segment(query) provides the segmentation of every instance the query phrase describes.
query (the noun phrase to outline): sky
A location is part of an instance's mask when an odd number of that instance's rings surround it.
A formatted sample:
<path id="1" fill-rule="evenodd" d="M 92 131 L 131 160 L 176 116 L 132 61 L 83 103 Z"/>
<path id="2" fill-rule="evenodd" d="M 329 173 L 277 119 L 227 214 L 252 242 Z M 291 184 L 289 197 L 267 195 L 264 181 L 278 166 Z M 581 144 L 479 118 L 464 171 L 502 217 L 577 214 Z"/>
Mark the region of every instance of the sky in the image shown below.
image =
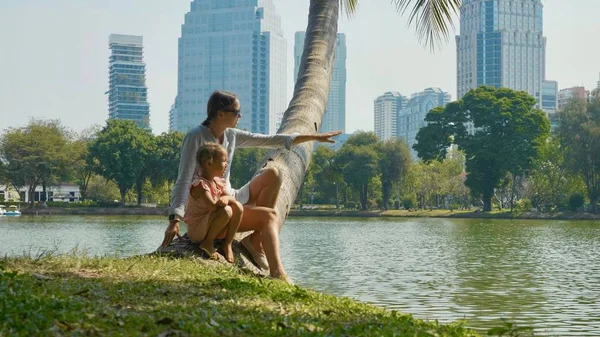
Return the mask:
<path id="1" fill-rule="evenodd" d="M 185 14 L 189 10 L 190 0 L 0 0 L 0 134 L 7 128 L 25 126 L 31 118 L 60 119 L 63 124 L 78 132 L 96 125 L 103 125 L 108 116 L 107 92 L 108 86 L 108 37 L 111 33 L 143 35 L 152 128 L 155 135 L 168 130 L 168 112 L 177 92 L 177 44 Z M 456 31 L 434 52 L 419 42 L 412 26 L 407 26 L 407 17 L 399 15 L 389 0 L 362 0 L 354 17 L 340 16 L 339 32 L 345 33 L 347 40 L 347 73 L 346 132 L 351 133 L 357 130 L 373 130 L 373 100 L 386 91 L 398 91 L 407 96 L 428 87 L 440 87 L 456 98 L 456 55 L 454 35 L 458 34 L 458 19 L 455 20 Z M 558 81 L 559 89 L 575 86 L 595 88 L 600 72 L 600 44 L 596 42 L 600 28 L 600 0 L 544 0 L 544 34 L 547 38 L 546 63 L 546 78 Z M 274 0 L 277 12 L 281 17 L 284 36 L 287 40 L 287 101 L 292 98 L 294 32 L 306 29 L 309 0 Z"/>

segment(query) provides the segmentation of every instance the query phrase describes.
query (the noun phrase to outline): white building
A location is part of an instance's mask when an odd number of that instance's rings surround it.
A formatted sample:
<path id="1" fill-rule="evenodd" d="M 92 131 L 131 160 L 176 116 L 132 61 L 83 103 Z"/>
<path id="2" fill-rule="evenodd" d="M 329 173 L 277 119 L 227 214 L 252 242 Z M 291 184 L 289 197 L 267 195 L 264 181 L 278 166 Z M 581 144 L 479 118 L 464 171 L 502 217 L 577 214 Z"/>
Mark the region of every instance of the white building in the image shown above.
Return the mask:
<path id="1" fill-rule="evenodd" d="M 527 92 L 535 98 L 541 108 L 542 99 L 542 87 L 545 76 L 545 61 L 546 39 L 543 35 L 543 6 L 540 0 L 497 0 L 493 1 L 479 0 L 463 0 L 460 10 L 460 34 L 456 36 L 457 54 L 457 92 L 459 100 L 468 91 L 482 85 L 489 85 L 497 88 L 504 87 Z"/>
<path id="2" fill-rule="evenodd" d="M 426 125 L 425 118 L 428 112 L 436 107 L 443 106 L 451 102 L 451 95 L 438 88 L 426 88 L 421 92 L 413 93 L 403 109 L 399 111 L 398 117 L 397 138 L 403 138 L 407 143 L 414 159 L 417 154 L 412 147 L 416 142 L 416 136 L 419 130 Z"/>
<path id="3" fill-rule="evenodd" d="M 46 191 L 47 195 L 47 201 L 66 202 L 73 202 L 80 201 L 81 195 L 78 185 L 67 183 L 63 183 L 56 186 L 48 186 Z M 28 192 L 28 187 L 21 187 L 18 191 L 8 186 L 0 185 L 0 199 L 7 201 L 20 201 L 25 203 L 30 202 Z M 43 189 L 41 185 L 36 187 L 34 194 L 34 201 L 37 202 L 43 200 Z"/>
<path id="4" fill-rule="evenodd" d="M 172 130 L 185 132 L 201 123 L 206 117 L 206 104 L 211 93 L 215 90 L 225 90 L 237 94 L 240 100 L 242 116 L 238 124 L 239 128 L 254 132 L 267 133 L 274 133 L 278 128 L 287 105 L 286 94 L 286 44 L 281 27 L 281 19 L 275 12 L 275 7 L 272 0 L 219 1 L 209 0 L 194 0 L 182 26 L 179 40 L 178 63 L 178 90 L 172 117 L 173 123 Z"/>
<path id="5" fill-rule="evenodd" d="M 346 37 L 344 33 L 338 33 L 337 38 L 333 73 L 331 79 L 326 109 L 319 132 L 345 131 L 346 109 L 346 79 L 347 75 L 346 66 Z M 304 42 L 306 33 L 303 31 L 295 32 L 294 59 L 294 83 L 296 82 L 300 67 L 300 63 L 303 51 Z"/>
<path id="6" fill-rule="evenodd" d="M 575 98 L 581 99 L 583 100 L 587 100 L 590 92 L 586 90 L 585 87 L 580 86 L 574 87 L 561 89 L 558 93 L 557 98 L 557 108 L 559 112 L 566 106 L 570 99 Z"/>
<path id="7" fill-rule="evenodd" d="M 406 105 L 407 99 L 406 97 L 395 91 L 391 91 L 385 93 L 374 101 L 374 126 L 375 134 L 383 141 L 391 139 L 396 139 L 398 132 L 397 133 L 398 121 L 398 112 Z"/>

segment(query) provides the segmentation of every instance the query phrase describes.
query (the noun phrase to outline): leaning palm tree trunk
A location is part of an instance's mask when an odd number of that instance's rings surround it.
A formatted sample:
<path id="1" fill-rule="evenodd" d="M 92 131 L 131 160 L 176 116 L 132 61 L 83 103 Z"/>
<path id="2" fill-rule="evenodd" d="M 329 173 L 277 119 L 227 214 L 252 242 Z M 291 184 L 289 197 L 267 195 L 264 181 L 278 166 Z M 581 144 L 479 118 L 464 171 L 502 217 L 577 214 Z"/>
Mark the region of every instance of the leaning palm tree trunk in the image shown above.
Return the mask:
<path id="1" fill-rule="evenodd" d="M 316 133 L 321 125 L 323 116 L 325 112 L 333 68 L 337 35 L 339 10 L 339 0 L 311 0 L 304 48 L 297 81 L 295 85 L 293 97 L 288 108 L 285 112 L 278 133 L 289 134 L 293 133 L 308 134 Z M 275 167 L 280 171 L 283 181 L 276 207 L 279 219 L 278 224 L 282 225 L 295 199 L 305 177 L 312 155 L 313 142 L 308 142 L 293 147 L 292 151 L 282 150 L 274 150 L 269 152 L 257 174 L 266 167 Z"/>
<path id="2" fill-rule="evenodd" d="M 311 0 L 303 54 L 293 98 L 283 117 L 282 124 L 278 132 L 289 134 L 293 133 L 308 134 L 316 133 L 320 127 L 325 111 L 332 73 L 337 34 L 337 25 L 341 2 L 349 16 L 357 9 L 358 0 Z M 276 167 L 281 173 L 283 182 L 276 206 L 280 226 L 283 224 L 301 186 L 310 163 L 313 143 L 305 143 L 294 147 L 292 151 L 278 150 L 269 152 L 257 174 L 267 167 Z M 396 8 L 401 14 L 413 3 L 408 22 L 416 21 L 418 36 L 433 48 L 435 42 L 448 35 L 447 23 L 451 23 L 451 14 L 457 12 L 461 0 L 393 0 L 396 4 Z M 177 255 L 192 253 L 199 254 L 197 245 L 188 240 L 181 240 L 167 249 L 159 249 L 159 253 L 173 253 Z M 243 268 L 247 266 L 255 272 L 261 272 L 242 255 L 240 261 Z M 241 252 L 240 244 L 235 242 L 234 251 Z M 237 238 L 240 239 L 244 234 L 238 233 Z"/>

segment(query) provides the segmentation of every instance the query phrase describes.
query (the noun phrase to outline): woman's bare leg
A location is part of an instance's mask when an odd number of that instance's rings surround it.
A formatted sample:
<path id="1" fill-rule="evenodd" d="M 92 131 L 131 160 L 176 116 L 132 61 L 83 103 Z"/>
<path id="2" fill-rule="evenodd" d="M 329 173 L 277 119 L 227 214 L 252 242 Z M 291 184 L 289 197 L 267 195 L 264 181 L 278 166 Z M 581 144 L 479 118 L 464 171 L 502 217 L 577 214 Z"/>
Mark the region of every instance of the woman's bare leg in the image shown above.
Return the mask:
<path id="1" fill-rule="evenodd" d="M 253 205 L 271 208 L 275 208 L 275 207 L 282 182 L 279 170 L 273 167 L 270 167 L 252 179 L 249 186 L 250 194 L 248 205 Z M 261 233 L 260 231 L 255 231 L 252 235 L 250 240 L 255 248 L 259 251 L 263 252 Z M 278 231 L 280 231 L 280 224 L 278 224 Z"/>
<path id="2" fill-rule="evenodd" d="M 271 276 L 280 278 L 286 274 L 280 258 L 279 241 L 279 229 L 276 222 L 277 216 L 275 209 L 265 207 L 244 205 L 244 214 L 238 230 L 238 232 L 243 232 L 252 230 L 261 232 L 262 245 L 269 265 L 269 269 Z"/>
<path id="3" fill-rule="evenodd" d="M 229 205 L 216 210 L 214 219 L 210 222 L 208 231 L 203 241 L 201 242 L 200 247 L 208 251 L 212 256 L 216 251 L 214 247 L 214 241 L 217 236 L 226 226 L 229 223 L 232 216 L 232 209 Z"/>

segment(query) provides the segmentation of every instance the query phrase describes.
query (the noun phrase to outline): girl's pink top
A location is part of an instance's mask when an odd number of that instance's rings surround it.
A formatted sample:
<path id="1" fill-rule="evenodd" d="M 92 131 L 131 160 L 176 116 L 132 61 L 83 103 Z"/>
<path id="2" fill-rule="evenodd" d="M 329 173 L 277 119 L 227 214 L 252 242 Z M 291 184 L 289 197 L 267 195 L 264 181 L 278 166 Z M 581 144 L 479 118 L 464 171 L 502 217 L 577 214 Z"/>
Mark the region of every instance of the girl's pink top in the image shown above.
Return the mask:
<path id="1" fill-rule="evenodd" d="M 192 241 L 201 242 L 208 232 L 210 216 L 212 212 L 212 206 L 205 202 L 203 198 L 195 199 L 191 194 L 192 188 L 199 186 L 203 189 L 209 192 L 214 202 L 224 195 L 225 181 L 222 177 L 215 177 L 213 180 L 214 184 L 210 181 L 202 177 L 197 176 L 192 183 L 189 189 L 189 194 L 184 217 L 184 221 L 188 229 L 188 235 Z"/>

